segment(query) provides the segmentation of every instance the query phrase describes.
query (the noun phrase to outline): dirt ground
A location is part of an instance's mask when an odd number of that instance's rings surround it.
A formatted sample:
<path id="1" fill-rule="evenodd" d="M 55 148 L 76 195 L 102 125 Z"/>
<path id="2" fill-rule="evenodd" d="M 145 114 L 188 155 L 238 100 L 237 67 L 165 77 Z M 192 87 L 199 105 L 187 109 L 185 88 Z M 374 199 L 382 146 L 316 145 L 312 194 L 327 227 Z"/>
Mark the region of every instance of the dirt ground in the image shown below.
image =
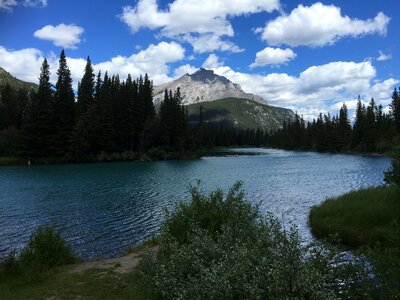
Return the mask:
<path id="1" fill-rule="evenodd" d="M 83 272 L 90 269 L 108 269 L 113 268 L 114 271 L 118 273 L 125 273 L 129 272 L 135 268 L 139 263 L 142 257 L 143 251 L 139 251 L 141 252 L 132 253 L 116 258 L 102 260 L 96 261 L 90 261 L 78 264 L 72 267 L 71 272 L 76 273 Z M 159 248 L 158 246 L 154 246 L 147 249 L 154 254 L 158 253 Z"/>

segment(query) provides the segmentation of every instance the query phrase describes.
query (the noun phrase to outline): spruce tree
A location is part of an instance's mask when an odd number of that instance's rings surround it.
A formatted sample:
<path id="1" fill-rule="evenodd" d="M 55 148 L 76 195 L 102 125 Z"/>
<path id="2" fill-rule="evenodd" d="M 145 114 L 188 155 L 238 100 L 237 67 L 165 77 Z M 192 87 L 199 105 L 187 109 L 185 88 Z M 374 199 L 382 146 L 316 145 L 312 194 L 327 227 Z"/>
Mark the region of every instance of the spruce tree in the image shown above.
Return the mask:
<path id="1" fill-rule="evenodd" d="M 352 149 L 353 149 L 360 145 L 363 139 L 365 132 L 365 128 L 364 123 L 365 125 L 365 109 L 361 102 L 360 95 L 358 98 L 356 112 L 356 116 L 353 128 L 352 141 L 351 139 Z"/>
<path id="2" fill-rule="evenodd" d="M 400 133 L 400 97 L 399 93 L 396 88 L 395 88 L 392 95 L 392 101 L 390 105 L 390 109 L 391 115 L 393 119 L 398 132 Z"/>
<path id="3" fill-rule="evenodd" d="M 67 64 L 64 50 L 62 50 L 59 60 L 59 67 L 57 72 L 58 78 L 56 85 L 54 104 L 54 114 L 55 134 L 53 142 L 53 146 L 56 156 L 64 156 L 69 149 L 69 146 L 74 123 L 75 99 L 72 84 L 71 74 Z"/>
<path id="4" fill-rule="evenodd" d="M 90 58 L 88 56 L 85 68 L 84 74 L 78 88 L 78 114 L 79 116 L 85 113 L 88 109 L 93 103 L 94 99 L 94 80 L 95 76 L 93 70 L 93 69 Z"/>
<path id="5" fill-rule="evenodd" d="M 49 65 L 46 58 L 42 63 L 41 72 L 39 78 L 39 83 L 38 92 L 33 96 L 28 109 L 26 121 L 24 127 L 24 152 L 29 157 L 52 157 L 56 156 L 51 145 L 54 141 L 54 126 L 53 97 L 53 93 L 50 81 L 50 74 Z"/>
<path id="6" fill-rule="evenodd" d="M 16 127 L 17 123 L 19 108 L 16 95 L 11 86 L 7 83 L 0 92 L 0 130 L 8 128 L 12 126 Z"/>
<path id="7" fill-rule="evenodd" d="M 343 103 L 342 107 L 341 107 L 339 112 L 338 127 L 338 131 L 339 141 L 341 145 L 341 149 L 342 151 L 344 147 L 348 146 L 349 141 L 351 132 L 351 127 L 350 122 L 348 118 L 348 111 L 347 107 L 345 103 Z"/>

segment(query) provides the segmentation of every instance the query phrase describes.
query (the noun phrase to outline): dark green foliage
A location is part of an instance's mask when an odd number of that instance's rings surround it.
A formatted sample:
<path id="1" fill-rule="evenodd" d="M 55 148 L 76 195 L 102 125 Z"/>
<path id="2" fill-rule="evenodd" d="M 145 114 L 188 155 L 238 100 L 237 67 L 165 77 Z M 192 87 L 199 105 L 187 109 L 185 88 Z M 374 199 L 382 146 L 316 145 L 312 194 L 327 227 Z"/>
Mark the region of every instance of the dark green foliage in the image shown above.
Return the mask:
<path id="1" fill-rule="evenodd" d="M 49 226 L 45 227 L 39 227 L 30 238 L 28 243 L 18 257 L 14 251 L 0 262 L 0 280 L 7 280 L 11 276 L 15 276 L 28 281 L 37 281 L 48 271 L 52 268 L 69 264 L 76 262 L 76 258 L 69 247 L 62 238 L 60 232 L 56 230 L 54 226 Z"/>
<path id="2" fill-rule="evenodd" d="M 56 230 L 54 226 L 50 226 L 46 227 L 39 227 L 33 235 L 31 236 L 27 245 L 21 253 L 19 259 L 23 265 L 38 271 L 45 271 L 57 266 L 60 266 L 73 263 L 77 260 L 72 253 L 70 248 L 62 238 L 60 232 Z"/>
<path id="3" fill-rule="evenodd" d="M 9 84 L 6 84 L 0 92 L 1 97 L 0 98 L 0 130 L 5 129 L 17 124 L 18 115 L 19 111 L 19 104 L 18 106 L 17 96 L 14 91 Z"/>
<path id="4" fill-rule="evenodd" d="M 363 245 L 372 245 L 378 242 L 386 246 L 390 245 L 390 237 L 397 229 L 394 223 L 400 213 L 400 201 L 396 201 L 400 198 L 400 190 L 396 187 L 380 187 L 351 192 L 341 196 L 336 199 L 329 199 L 319 205 L 312 208 L 309 217 L 309 221 L 313 234 L 318 237 L 327 237 L 333 234 L 338 234 L 342 243 L 353 247 Z"/>
<path id="5" fill-rule="evenodd" d="M 20 146 L 22 142 L 22 136 L 21 131 L 14 127 L 9 127 L 9 128 L 1 130 L 0 131 L 0 155 L 5 156 L 13 156 L 13 157 L 17 156 Z"/>
<path id="6" fill-rule="evenodd" d="M 399 299 L 400 295 L 400 226 L 398 219 L 400 212 L 400 189 L 396 186 L 373 188 L 351 192 L 335 199 L 329 199 L 319 205 L 312 208 L 309 217 L 310 228 L 316 237 L 329 239 L 335 235 L 334 242 L 353 247 L 355 253 L 366 256 L 372 264 L 372 272 L 376 276 L 375 285 L 375 294 L 369 295 L 368 299 Z"/>
<path id="7" fill-rule="evenodd" d="M 30 160 L 34 163 L 44 161 L 94 161 L 98 159 L 108 161 L 118 157 L 144 158 L 145 152 L 153 148 L 160 149 L 166 153 L 165 159 L 194 157 L 200 148 L 211 147 L 248 146 L 271 146 L 289 149 L 305 149 L 338 152 L 342 151 L 379 152 L 391 151 L 400 138 L 395 125 L 398 97 L 396 89 L 393 95 L 392 112 L 390 116 L 384 113 L 382 106 L 377 107 L 373 98 L 367 108 L 358 101 L 356 121 L 352 129 L 345 104 L 340 110 L 339 115 L 333 116 L 320 114 L 317 120 L 307 123 L 296 113 L 294 117 L 290 110 L 262 105 L 249 100 L 239 99 L 224 99 L 183 107 L 179 88 L 175 91 L 166 90 L 164 99 L 156 113 L 152 100 L 153 84 L 147 74 L 134 80 L 128 75 L 127 81 L 121 81 L 118 75 L 109 77 L 107 72 L 103 78 L 100 71 L 95 81 L 91 61 L 87 59 L 83 77 L 78 87 L 76 104 L 71 78 L 64 51 L 60 55 L 57 84 L 54 91 L 49 81 L 50 75 L 48 62 L 44 60 L 41 70 L 38 92 L 14 91 L 7 85 L 1 90 L 0 107 L 0 153 Z M 276 126 L 276 120 L 282 120 L 283 114 L 289 118 L 283 122 L 283 128 L 276 131 L 266 131 L 272 121 L 257 119 L 258 109 L 272 115 Z M 220 105 L 226 106 L 229 113 L 221 123 L 216 116 L 222 113 Z"/>
<path id="8" fill-rule="evenodd" d="M 191 188 L 192 199 L 190 203 L 181 203 L 174 213 L 167 214 L 165 222 L 162 227 L 160 239 L 160 249 L 157 259 L 150 254 L 144 258 L 143 273 L 155 288 L 166 299 L 335 299 L 362 298 L 368 291 L 370 281 L 361 262 L 334 263 L 342 258 L 339 251 L 315 243 L 311 248 L 306 248 L 301 245 L 299 236 L 295 228 L 285 229 L 271 216 L 263 217 L 257 207 L 253 206 L 244 200 L 240 183 L 236 183 L 226 195 L 220 189 L 206 195 L 197 188 Z"/>
<path id="9" fill-rule="evenodd" d="M 59 68 L 57 72 L 58 78 L 55 89 L 54 106 L 54 123 L 55 129 L 54 138 L 48 142 L 52 144 L 52 148 L 54 151 L 54 156 L 63 157 L 69 149 L 72 131 L 74 124 L 75 102 L 70 71 L 67 65 L 64 50 L 62 50 L 59 61 Z"/>
<path id="10" fill-rule="evenodd" d="M 392 161 L 392 164 L 390 168 L 385 174 L 384 180 L 388 183 L 390 184 L 394 184 L 400 186 L 400 147 L 398 147 L 395 151 Z"/>
<path id="11" fill-rule="evenodd" d="M 49 66 L 46 59 L 43 62 L 39 79 L 39 85 L 38 92 L 33 95 L 28 107 L 27 115 L 23 126 L 24 132 L 25 155 L 29 157 L 54 157 L 55 155 L 51 143 L 54 139 L 55 134 L 54 129 L 54 102 L 53 91 L 50 82 L 50 75 Z"/>
<path id="12" fill-rule="evenodd" d="M 390 105 L 391 113 L 391 115 L 395 123 L 397 131 L 400 132 L 400 97 L 399 93 L 396 88 L 395 88 L 392 95 L 392 101 Z"/>
<path id="13" fill-rule="evenodd" d="M 363 106 L 359 97 L 357 104 L 356 115 L 353 128 L 351 126 L 348 117 L 347 107 L 344 103 L 338 115 L 331 117 L 329 114 L 325 115 L 320 114 L 317 120 L 306 123 L 296 114 L 294 120 L 289 120 L 285 122 L 283 128 L 274 133 L 269 142 L 271 146 L 287 149 L 312 150 L 331 152 L 342 152 L 351 151 L 363 153 L 387 152 L 393 149 L 400 138 L 400 134 L 396 132 L 395 124 L 390 116 L 384 113 L 381 105 L 377 107 L 373 98 L 371 100 L 368 107 Z"/>
<path id="14" fill-rule="evenodd" d="M 84 74 L 81 81 L 78 86 L 78 103 L 77 101 L 78 109 L 78 115 L 80 116 L 86 112 L 93 103 L 94 99 L 93 92 L 94 94 L 94 78 L 95 76 L 93 72 L 93 68 L 89 57 L 88 56 L 87 61 L 85 68 Z"/>

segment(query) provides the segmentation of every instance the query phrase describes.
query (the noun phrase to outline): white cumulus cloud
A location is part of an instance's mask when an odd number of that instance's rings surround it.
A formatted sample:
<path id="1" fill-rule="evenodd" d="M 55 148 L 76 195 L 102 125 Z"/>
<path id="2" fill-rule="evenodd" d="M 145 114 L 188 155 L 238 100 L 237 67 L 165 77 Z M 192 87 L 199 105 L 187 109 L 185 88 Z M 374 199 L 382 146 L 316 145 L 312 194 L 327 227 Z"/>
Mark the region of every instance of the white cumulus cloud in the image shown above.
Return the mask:
<path id="1" fill-rule="evenodd" d="M 280 8 L 280 4 L 279 0 L 205 0 L 201 1 L 195 0 L 176 0 L 169 4 L 165 10 L 161 9 L 156 0 L 139 0 L 136 6 L 124 6 L 120 18 L 131 30 L 134 33 L 143 28 L 147 28 L 153 30 L 160 29 L 163 36 L 175 38 L 184 35 L 188 35 L 192 37 L 186 41 L 193 43 L 197 52 L 217 50 L 228 51 L 233 48 L 233 52 L 238 52 L 239 48 L 231 43 L 221 41 L 216 39 L 222 36 L 226 36 L 230 37 L 234 35 L 234 30 L 228 18 L 262 12 L 271 12 Z M 215 37 L 213 43 L 208 43 L 208 47 L 200 47 L 200 43 L 205 41 L 204 35 L 207 37 Z M 200 42 L 198 36 L 193 38 L 193 34 L 200 35 Z"/>
<path id="2" fill-rule="evenodd" d="M 107 71 L 110 75 L 115 74 L 119 74 L 123 80 L 129 73 L 135 78 L 142 74 L 148 73 L 156 85 L 173 79 L 168 76 L 169 70 L 169 64 L 180 60 L 184 58 L 184 48 L 174 42 L 169 43 L 165 42 L 161 42 L 156 45 L 151 45 L 147 48 L 130 56 L 118 56 L 102 62 L 93 65 L 95 72 L 101 71 L 103 74 Z M 0 66 L 10 73 L 14 76 L 25 81 L 37 83 L 41 67 L 45 54 L 40 50 L 32 48 L 17 50 L 10 50 L 0 46 Z M 67 63 L 70 69 L 75 89 L 83 74 L 86 63 L 86 59 L 82 58 L 73 58 L 67 57 Z M 50 66 L 51 76 L 51 81 L 54 85 L 57 79 L 56 73 L 58 66 L 58 61 L 59 57 L 53 53 L 46 56 Z"/>
<path id="3" fill-rule="evenodd" d="M 262 96 L 271 105 L 290 108 L 297 111 L 304 117 L 309 120 L 317 116 L 321 112 L 337 113 L 337 106 L 340 107 L 343 102 L 350 102 L 356 99 L 360 94 L 366 101 L 373 97 L 380 104 L 387 106 L 390 102 L 390 98 L 394 85 L 400 82 L 399 80 L 391 78 L 383 81 L 375 81 L 376 71 L 370 60 L 362 62 L 333 62 L 322 65 L 309 67 L 297 76 L 292 76 L 285 73 L 271 73 L 267 75 L 260 75 L 247 73 L 237 72 L 227 66 L 221 66 L 213 70 L 218 74 L 224 76 L 232 81 L 240 84 L 244 91 L 253 93 Z"/>
<path id="4" fill-rule="evenodd" d="M 43 40 L 47 40 L 53 42 L 56 46 L 73 49 L 76 49 L 78 44 L 81 42 L 81 36 L 85 30 L 81 27 L 73 24 L 66 25 L 68 24 L 61 23 L 61 24 L 55 26 L 51 25 L 47 25 L 40 29 L 34 32 L 35 37 Z"/>
<path id="5" fill-rule="evenodd" d="M 203 53 L 212 51 L 217 50 L 230 52 L 237 53 L 244 51 L 233 43 L 227 40 L 222 40 L 220 36 L 213 34 L 203 34 L 195 37 L 190 34 L 187 34 L 183 36 L 182 35 L 181 39 L 191 44 L 195 53 Z"/>
<path id="6" fill-rule="evenodd" d="M 161 42 L 156 45 L 151 44 L 148 48 L 130 56 L 131 57 L 120 56 L 114 57 L 109 61 L 100 63 L 95 66 L 96 69 L 107 71 L 111 74 L 120 74 L 122 78 L 130 74 L 134 77 L 147 72 L 156 85 L 166 81 L 171 80 L 171 78 L 167 75 L 169 71 L 169 64 L 183 59 L 185 50 L 182 46 L 174 42 Z"/>
<path id="7" fill-rule="evenodd" d="M 303 45 L 313 47 L 329 45 L 344 37 L 357 37 L 369 34 L 375 34 L 386 35 L 388 23 L 391 19 L 381 12 L 376 15 L 374 19 L 361 20 L 344 15 L 342 15 L 340 8 L 333 5 L 325 5 L 319 2 L 309 6 L 300 5 L 296 8 L 288 15 L 283 15 L 268 23 L 262 31 L 261 37 L 271 45 L 280 45 L 285 44 L 293 47 Z"/>
<path id="8" fill-rule="evenodd" d="M 191 74 L 197 71 L 199 69 L 196 67 L 192 66 L 188 64 L 185 64 L 180 66 L 174 70 L 174 74 L 173 78 L 175 79 L 179 78 L 184 75 L 187 74 Z"/>
<path id="9" fill-rule="evenodd" d="M 277 65 L 284 64 L 291 60 L 293 60 L 296 56 L 296 54 L 290 49 L 289 48 L 285 49 L 277 48 L 267 47 L 261 51 L 257 52 L 255 62 L 250 65 L 251 68 L 259 67 L 267 65 Z"/>
<path id="10" fill-rule="evenodd" d="M 217 68 L 223 65 L 225 63 L 220 61 L 218 56 L 213 53 L 211 54 L 210 54 L 204 62 L 202 66 L 203 68 L 208 69 L 212 69 Z"/>

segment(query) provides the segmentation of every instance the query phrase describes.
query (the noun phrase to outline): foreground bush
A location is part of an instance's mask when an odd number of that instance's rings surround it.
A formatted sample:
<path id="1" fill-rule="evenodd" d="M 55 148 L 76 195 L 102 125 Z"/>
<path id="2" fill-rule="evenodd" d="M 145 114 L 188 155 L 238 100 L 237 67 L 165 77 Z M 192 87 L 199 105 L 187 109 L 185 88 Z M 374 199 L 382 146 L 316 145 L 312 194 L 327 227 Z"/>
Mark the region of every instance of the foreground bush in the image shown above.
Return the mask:
<path id="1" fill-rule="evenodd" d="M 236 183 L 226 195 L 219 189 L 206 196 L 197 188 L 191 188 L 192 202 L 180 204 L 174 213 L 168 214 L 161 231 L 159 257 L 148 254 L 143 261 L 144 275 L 165 299 L 334 299 L 363 298 L 371 283 L 363 264 L 355 262 L 337 263 L 341 258 L 340 253 L 333 248 L 328 248 L 318 244 L 307 247 L 301 245 L 298 233 L 295 228 L 286 229 L 272 216 L 263 217 L 257 206 L 253 206 L 244 200 L 240 183 Z"/>
<path id="2" fill-rule="evenodd" d="M 62 238 L 60 232 L 56 230 L 54 226 L 49 226 L 45 227 L 39 227 L 30 238 L 28 243 L 18 257 L 14 251 L 0 262 L 0 278 L 7 279 L 7 276 L 22 277 L 30 281 L 34 281 L 38 279 L 46 272 L 55 267 L 61 266 L 73 263 L 77 260 L 69 247 Z"/>

